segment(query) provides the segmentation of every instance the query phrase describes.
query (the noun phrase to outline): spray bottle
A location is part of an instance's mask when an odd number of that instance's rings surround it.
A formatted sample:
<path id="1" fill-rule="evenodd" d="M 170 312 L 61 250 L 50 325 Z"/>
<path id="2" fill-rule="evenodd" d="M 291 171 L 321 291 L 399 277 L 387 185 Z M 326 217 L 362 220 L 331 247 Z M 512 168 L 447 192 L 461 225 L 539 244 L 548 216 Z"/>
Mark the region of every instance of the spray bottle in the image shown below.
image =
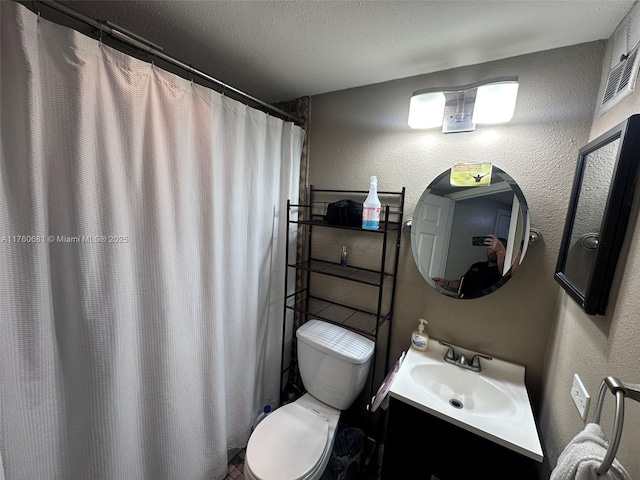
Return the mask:
<path id="1" fill-rule="evenodd" d="M 370 182 L 370 187 L 368 195 L 363 205 L 362 229 L 378 230 L 380 217 L 381 203 L 377 194 L 377 177 L 372 175 Z"/>

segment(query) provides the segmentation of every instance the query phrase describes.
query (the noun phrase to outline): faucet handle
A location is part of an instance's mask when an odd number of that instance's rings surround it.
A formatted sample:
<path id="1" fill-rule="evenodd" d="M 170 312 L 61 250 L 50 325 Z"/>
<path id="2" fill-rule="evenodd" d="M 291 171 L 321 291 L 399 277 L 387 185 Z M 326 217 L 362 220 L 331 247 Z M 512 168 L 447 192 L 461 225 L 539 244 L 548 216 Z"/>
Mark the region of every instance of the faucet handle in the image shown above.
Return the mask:
<path id="1" fill-rule="evenodd" d="M 445 359 L 453 360 L 453 361 L 457 360 L 458 356 L 455 351 L 454 347 L 451 345 L 442 341 L 439 341 L 439 343 L 449 348 L 445 354 Z"/>
<path id="2" fill-rule="evenodd" d="M 484 358 L 485 359 L 490 360 L 494 359 L 490 356 L 481 354 L 474 354 L 469 364 L 470 366 L 475 367 L 480 367 L 480 358 Z"/>

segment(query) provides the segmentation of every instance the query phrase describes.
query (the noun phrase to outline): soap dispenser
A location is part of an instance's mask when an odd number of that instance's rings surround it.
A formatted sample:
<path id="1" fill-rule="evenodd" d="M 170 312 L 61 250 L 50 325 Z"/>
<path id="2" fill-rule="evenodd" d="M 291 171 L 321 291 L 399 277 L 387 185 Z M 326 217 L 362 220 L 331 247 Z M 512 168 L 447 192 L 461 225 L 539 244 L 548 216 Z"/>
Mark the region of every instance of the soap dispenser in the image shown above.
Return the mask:
<path id="1" fill-rule="evenodd" d="M 424 331 L 424 325 L 429 323 L 427 320 L 420 318 L 419 321 L 418 329 L 412 332 L 411 339 L 411 347 L 417 350 L 422 351 L 426 351 L 429 339 L 429 335 Z"/>

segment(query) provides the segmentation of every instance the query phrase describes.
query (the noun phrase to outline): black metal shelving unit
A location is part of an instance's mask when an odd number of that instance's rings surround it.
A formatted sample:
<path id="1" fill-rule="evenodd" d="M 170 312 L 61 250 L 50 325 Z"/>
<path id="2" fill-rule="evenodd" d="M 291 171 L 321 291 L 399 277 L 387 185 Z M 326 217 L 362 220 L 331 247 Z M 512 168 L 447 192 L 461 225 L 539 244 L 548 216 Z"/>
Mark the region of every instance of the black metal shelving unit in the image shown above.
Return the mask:
<path id="1" fill-rule="evenodd" d="M 363 202 L 369 191 L 336 190 L 314 189 L 311 185 L 308 204 L 287 204 L 287 232 L 291 232 L 291 226 L 297 223 L 298 235 L 303 235 L 304 243 L 302 258 L 287 262 L 284 284 L 288 285 L 290 273 L 297 274 L 296 291 L 285 293 L 284 305 L 285 309 L 283 327 L 283 351 L 281 369 L 281 380 L 289 368 L 284 367 L 284 355 L 287 314 L 292 310 L 298 316 L 300 325 L 313 318 L 335 324 L 356 332 L 374 341 L 376 346 L 373 356 L 367 391 L 367 403 L 371 400 L 389 367 L 389 353 L 390 331 L 394 308 L 405 196 L 405 188 L 398 192 L 379 191 L 378 195 L 382 203 L 380 227 L 376 230 L 366 230 L 359 227 L 332 225 L 325 221 L 326 208 L 330 202 L 347 199 Z M 360 239 L 378 243 L 379 257 L 363 265 L 349 263 L 345 266 L 317 255 L 314 249 L 314 234 L 323 229 L 343 229 L 343 234 L 356 236 Z M 365 308 L 360 304 L 356 306 L 318 294 L 313 289 L 318 275 L 331 281 L 342 282 L 345 289 L 352 285 L 365 285 L 372 293 L 363 301 L 368 304 Z M 371 414 L 367 410 L 365 430 L 369 439 L 376 443 L 376 435 L 371 432 Z M 291 366 L 296 361 L 294 348 L 291 357 Z M 286 258 L 290 259 L 289 242 L 287 242 Z M 363 303 L 360 297 L 355 303 Z M 385 330 L 385 339 L 380 333 Z M 295 345 L 295 330 L 292 341 Z M 284 388 L 281 381 L 280 392 Z"/>

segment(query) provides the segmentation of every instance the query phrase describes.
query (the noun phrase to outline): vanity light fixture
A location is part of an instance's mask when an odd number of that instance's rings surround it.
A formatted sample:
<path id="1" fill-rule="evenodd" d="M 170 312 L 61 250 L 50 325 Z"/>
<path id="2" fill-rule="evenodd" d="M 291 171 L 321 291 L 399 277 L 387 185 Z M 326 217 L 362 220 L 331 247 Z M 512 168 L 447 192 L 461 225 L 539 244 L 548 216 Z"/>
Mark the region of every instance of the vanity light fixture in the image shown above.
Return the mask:
<path id="1" fill-rule="evenodd" d="M 411 128 L 418 129 L 427 129 L 442 126 L 442 133 L 449 133 L 471 131 L 475 130 L 476 124 L 492 124 L 509 122 L 513 117 L 519 84 L 517 75 L 495 78 L 457 87 L 431 88 L 420 90 L 413 93 L 410 104 L 408 123 Z"/>

